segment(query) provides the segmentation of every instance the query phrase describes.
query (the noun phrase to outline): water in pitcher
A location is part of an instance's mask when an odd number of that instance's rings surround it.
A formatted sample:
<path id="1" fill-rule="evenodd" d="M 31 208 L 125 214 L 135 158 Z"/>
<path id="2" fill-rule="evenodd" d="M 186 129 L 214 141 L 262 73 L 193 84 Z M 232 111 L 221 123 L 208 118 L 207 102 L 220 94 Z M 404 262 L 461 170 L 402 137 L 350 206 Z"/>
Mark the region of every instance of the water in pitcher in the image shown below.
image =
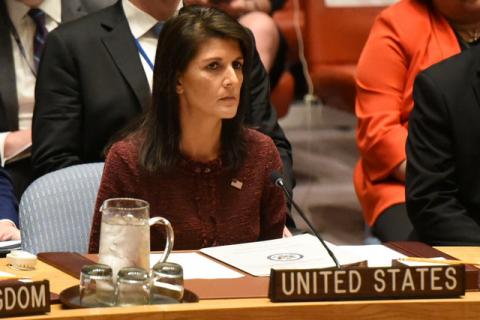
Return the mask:
<path id="1" fill-rule="evenodd" d="M 150 235 L 150 230 L 148 220 L 136 218 L 132 215 L 128 214 L 126 215 L 116 215 L 107 219 L 102 219 L 101 228 L 101 237 L 99 250 L 100 254 L 99 262 L 111 266 L 115 279 L 119 270 L 124 267 L 139 267 L 149 271 Z"/>

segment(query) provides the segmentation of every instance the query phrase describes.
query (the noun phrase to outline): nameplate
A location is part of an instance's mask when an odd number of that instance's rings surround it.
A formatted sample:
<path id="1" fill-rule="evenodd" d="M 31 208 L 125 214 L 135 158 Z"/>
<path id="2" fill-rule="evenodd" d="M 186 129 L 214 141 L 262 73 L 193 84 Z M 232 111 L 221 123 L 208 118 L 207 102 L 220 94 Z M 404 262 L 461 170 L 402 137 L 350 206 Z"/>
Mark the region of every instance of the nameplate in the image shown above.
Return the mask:
<path id="1" fill-rule="evenodd" d="M 47 280 L 25 283 L 14 280 L 0 281 L 0 317 L 7 317 L 25 315 L 42 314 L 50 311 L 50 300 L 49 281 Z"/>
<path id="2" fill-rule="evenodd" d="M 346 300 L 385 299 L 442 298 L 458 297 L 465 294 L 465 265 L 450 265 L 448 266 L 396 267 L 366 268 L 356 267 L 337 269 L 271 269 L 269 289 L 269 299 L 275 302 Z"/>

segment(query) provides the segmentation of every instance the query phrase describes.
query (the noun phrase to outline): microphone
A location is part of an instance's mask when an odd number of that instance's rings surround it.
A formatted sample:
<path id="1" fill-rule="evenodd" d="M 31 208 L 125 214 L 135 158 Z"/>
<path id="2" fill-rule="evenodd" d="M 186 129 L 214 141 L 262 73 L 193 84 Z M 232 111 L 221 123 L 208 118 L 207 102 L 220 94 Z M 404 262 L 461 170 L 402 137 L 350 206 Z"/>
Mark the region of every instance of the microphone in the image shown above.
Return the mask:
<path id="1" fill-rule="evenodd" d="M 297 211 L 303 220 L 305 221 L 309 228 L 315 235 L 321 243 L 327 252 L 334 262 L 337 268 L 340 268 L 340 265 L 336 257 L 327 245 L 319 233 L 315 229 L 309 220 L 305 215 L 300 207 L 296 203 L 289 192 L 286 188 L 283 178 L 279 172 L 273 171 L 271 174 L 271 179 L 273 183 L 277 186 L 281 188 L 287 198 L 287 200 Z"/>

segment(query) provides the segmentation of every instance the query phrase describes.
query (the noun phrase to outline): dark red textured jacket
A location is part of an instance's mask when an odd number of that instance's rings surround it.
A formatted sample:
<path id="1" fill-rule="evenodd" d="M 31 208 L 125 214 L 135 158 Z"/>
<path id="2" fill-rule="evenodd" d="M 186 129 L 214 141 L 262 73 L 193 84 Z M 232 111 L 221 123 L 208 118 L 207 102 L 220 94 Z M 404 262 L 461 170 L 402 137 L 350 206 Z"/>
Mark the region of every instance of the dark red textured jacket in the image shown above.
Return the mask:
<path id="1" fill-rule="evenodd" d="M 275 145 L 270 138 L 256 131 L 248 129 L 245 131 L 247 146 L 247 155 L 241 168 L 235 171 L 224 167 L 220 159 L 207 163 L 200 163 L 185 159 L 170 173 L 151 174 L 140 168 L 138 160 L 139 143 L 131 140 L 123 140 L 113 145 L 107 157 L 100 187 L 97 198 L 90 238 L 89 252 L 98 252 L 100 235 L 101 215 L 99 208 L 105 199 L 117 197 L 131 197 L 146 200 L 150 205 L 150 216 L 163 216 L 171 222 L 175 233 L 175 242 L 174 249 L 195 249 L 212 246 L 232 244 L 278 238 L 282 235 L 287 210 L 283 192 L 271 182 L 270 175 L 273 170 L 281 170 L 282 164 Z M 151 250 L 163 250 L 164 238 L 160 226 L 151 228 Z"/>

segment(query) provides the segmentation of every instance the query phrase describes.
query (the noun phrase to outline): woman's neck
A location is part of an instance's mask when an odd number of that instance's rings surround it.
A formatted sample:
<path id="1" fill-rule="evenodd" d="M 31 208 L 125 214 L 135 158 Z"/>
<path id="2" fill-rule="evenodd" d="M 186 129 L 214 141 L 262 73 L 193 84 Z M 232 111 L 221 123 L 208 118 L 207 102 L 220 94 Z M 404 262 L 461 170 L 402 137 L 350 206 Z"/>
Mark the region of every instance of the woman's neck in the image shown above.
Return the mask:
<path id="1" fill-rule="evenodd" d="M 194 160 L 200 162 L 208 162 L 216 159 L 220 156 L 221 142 L 221 132 L 222 124 L 221 120 L 215 119 L 201 119 L 190 116 L 181 116 L 181 128 L 180 149 L 181 153 Z"/>

